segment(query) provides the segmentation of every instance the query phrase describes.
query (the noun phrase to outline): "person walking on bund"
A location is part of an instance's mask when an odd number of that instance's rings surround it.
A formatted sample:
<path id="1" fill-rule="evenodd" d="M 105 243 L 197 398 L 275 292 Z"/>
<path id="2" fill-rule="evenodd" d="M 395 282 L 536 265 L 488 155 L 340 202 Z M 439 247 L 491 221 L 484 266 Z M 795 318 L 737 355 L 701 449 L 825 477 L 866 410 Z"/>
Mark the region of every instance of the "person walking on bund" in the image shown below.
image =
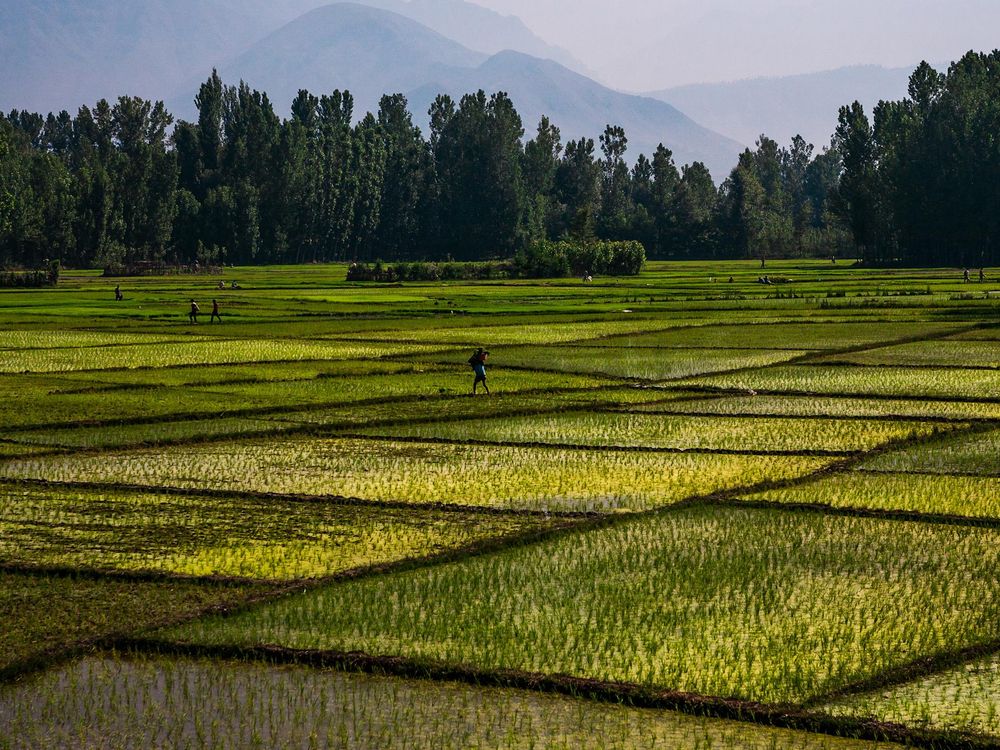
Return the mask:
<path id="1" fill-rule="evenodd" d="M 193 324 L 197 324 L 197 319 L 200 309 L 197 303 L 193 298 L 190 302 L 189 321 Z"/>
<path id="2" fill-rule="evenodd" d="M 481 382 L 488 396 L 491 393 L 487 384 L 486 363 L 489 352 L 480 347 L 477 350 L 468 361 L 474 372 L 474 378 L 472 394 L 476 396 L 478 384 Z"/>
<path id="3" fill-rule="evenodd" d="M 219 305 L 217 300 L 213 298 L 212 303 L 213 305 L 210 319 L 210 323 L 214 323 L 217 318 L 220 324 L 222 320 L 219 310 Z"/>

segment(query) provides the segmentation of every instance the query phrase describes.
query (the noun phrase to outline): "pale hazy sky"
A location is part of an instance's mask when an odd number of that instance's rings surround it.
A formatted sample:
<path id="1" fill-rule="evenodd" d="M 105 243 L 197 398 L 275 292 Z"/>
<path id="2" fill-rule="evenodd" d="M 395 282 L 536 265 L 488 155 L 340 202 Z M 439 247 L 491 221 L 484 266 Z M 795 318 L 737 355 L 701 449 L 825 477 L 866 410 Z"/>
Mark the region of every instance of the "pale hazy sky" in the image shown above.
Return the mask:
<path id="1" fill-rule="evenodd" d="M 688 83 L 724 81 L 750 77 L 811 72 L 855 64 L 874 63 L 890 66 L 909 66 L 923 59 L 936 63 L 951 60 L 970 49 L 991 50 L 1000 47 L 1000 0 L 472 0 L 500 12 L 517 15 L 541 37 L 570 51 L 606 83 L 633 91 L 650 90 Z"/>

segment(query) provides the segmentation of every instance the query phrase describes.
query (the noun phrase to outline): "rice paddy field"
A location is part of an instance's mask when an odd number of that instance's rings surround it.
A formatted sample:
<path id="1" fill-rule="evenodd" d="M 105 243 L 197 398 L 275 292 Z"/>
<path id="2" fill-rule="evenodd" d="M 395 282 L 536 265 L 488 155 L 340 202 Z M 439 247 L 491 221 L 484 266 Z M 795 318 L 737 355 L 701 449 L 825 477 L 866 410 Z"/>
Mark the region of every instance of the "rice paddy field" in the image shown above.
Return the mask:
<path id="1" fill-rule="evenodd" d="M 878 270 L 808 261 L 769 263 L 788 284 L 761 286 L 756 262 L 654 263 L 633 279 L 386 284 L 346 284 L 344 266 L 225 269 L 225 277 L 169 277 L 120 280 L 125 300 L 114 302 L 114 281 L 90 272 L 66 272 L 55 289 L 0 291 L 0 748 L 620 748 L 868 750 L 897 747 L 982 748 L 1000 746 L 1000 283 L 964 283 L 956 270 Z M 468 357 L 477 346 L 490 349 L 488 392 L 473 393 Z M 223 323 L 187 322 L 188 299 L 219 299 Z"/>

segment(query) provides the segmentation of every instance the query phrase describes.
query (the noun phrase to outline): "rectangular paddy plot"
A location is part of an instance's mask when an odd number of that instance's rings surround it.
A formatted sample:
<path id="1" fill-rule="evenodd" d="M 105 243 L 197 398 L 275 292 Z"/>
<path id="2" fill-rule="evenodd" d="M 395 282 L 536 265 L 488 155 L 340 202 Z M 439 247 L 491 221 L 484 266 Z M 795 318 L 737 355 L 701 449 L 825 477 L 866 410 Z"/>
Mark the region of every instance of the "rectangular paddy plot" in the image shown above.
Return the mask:
<path id="1" fill-rule="evenodd" d="M 194 616 L 211 606 L 236 604 L 250 596 L 265 591 L 258 585 L 211 585 L 174 581 L 166 583 L 92 579 L 80 577 L 12 574 L 0 571 L 0 611 L 3 615 L 3 626 L 0 630 L 0 680 L 20 671 L 21 666 L 41 657 L 61 653 L 79 643 L 110 636 L 133 634 L 137 631 Z"/>
<path id="2" fill-rule="evenodd" d="M 764 366 L 783 362 L 807 352 L 792 350 L 726 349 L 687 349 L 665 350 L 634 348 L 615 349 L 595 347 L 554 346 L 550 347 L 519 347 L 507 349 L 493 348 L 489 363 L 497 367 L 506 366 L 591 374 L 626 379 L 637 379 L 655 381 L 681 378 L 707 373 Z M 432 354 L 429 359 L 437 360 Z"/>
<path id="3" fill-rule="evenodd" d="M 126 333 L 110 331 L 43 330 L 12 330 L 0 331 L 0 349 L 4 350 L 35 349 L 76 348 L 143 344 L 141 345 L 174 342 L 188 342 L 202 340 L 196 337 L 143 333 Z"/>
<path id="4" fill-rule="evenodd" d="M 1000 607 L 1000 531 L 906 522 L 717 507 L 685 509 L 447 565 L 332 586 L 284 599 L 230 618 L 213 617 L 164 632 L 161 637 L 192 644 L 278 644 L 289 648 L 363 652 L 536 673 L 559 673 L 710 695 L 779 703 L 804 701 L 930 655 L 995 639 Z"/>
<path id="5" fill-rule="evenodd" d="M 324 377 L 375 377 L 413 372 L 417 369 L 412 363 L 387 360 L 331 360 L 299 362 L 255 362 L 232 365 L 224 364 L 206 364 L 122 370 L 91 371 L 60 373 L 60 377 L 66 382 L 65 389 L 81 389 L 106 387 L 177 386 L 221 385 L 248 381 L 271 382 L 301 381 Z"/>
<path id="6" fill-rule="evenodd" d="M 995 655 L 950 668 L 907 683 L 849 697 L 824 706 L 823 710 L 839 716 L 873 717 L 883 722 L 891 722 L 919 728 L 1000 738 L 1000 656 Z"/>
<path id="7" fill-rule="evenodd" d="M 293 410 L 265 416 L 264 419 L 285 421 L 314 426 L 318 429 L 349 429 L 381 423 L 397 424 L 408 421 L 441 421 L 470 418 L 484 419 L 506 415 L 549 413 L 580 409 L 625 408 L 635 404 L 664 401 L 689 395 L 679 392 L 633 387 L 600 387 L 591 389 L 542 391 L 518 393 L 494 390 L 490 397 L 470 398 L 417 399 L 364 404 L 363 408 L 351 405 L 317 409 Z"/>
<path id="8" fill-rule="evenodd" d="M 955 474 L 1000 477 L 1000 430 L 992 430 L 985 432 L 976 432 L 933 441 L 879 456 L 863 463 L 860 468 L 871 471 L 900 472 L 930 474 Z"/>
<path id="9" fill-rule="evenodd" d="M 141 345 L 46 349 L 24 349 L 7 352 L 0 362 L 0 372 L 16 373 L 37 372 L 59 372 L 150 367 L 167 367 L 198 364 L 221 364 L 278 361 L 375 358 L 430 350 L 434 347 L 413 344 L 329 342 L 284 340 L 245 339 L 241 340 L 205 341 Z"/>
<path id="10" fill-rule="evenodd" d="M 691 322 L 672 319 L 638 319 L 631 318 L 624 320 L 581 320 L 569 322 L 533 323 L 516 323 L 512 321 L 506 325 L 439 326 L 410 330 L 391 330 L 377 331 L 365 334 L 365 339 L 412 342 L 422 344 L 477 346 L 491 346 L 529 344 L 554 344 L 626 333 L 656 331 Z M 340 337 L 348 338 L 354 335 L 346 331 Z"/>
<path id="11" fill-rule="evenodd" d="M 899 474 L 857 471 L 833 475 L 805 484 L 746 495 L 747 500 L 783 504 L 828 506 L 833 508 L 893 511 L 995 519 L 1000 518 L 1000 477 L 987 477 Z"/>
<path id="12" fill-rule="evenodd" d="M 662 403 L 640 404 L 628 407 L 631 411 L 644 413 L 689 414 L 728 416 L 824 417 L 874 420 L 899 418 L 960 421 L 965 420 L 1000 420 L 1000 403 L 932 401 L 915 399 L 885 399 L 854 397 L 811 397 L 761 394 L 757 395 L 718 395 L 699 398 L 676 398 Z"/>
<path id="13" fill-rule="evenodd" d="M 717 375 L 683 381 L 679 385 L 686 387 L 702 386 L 713 389 L 817 394 L 822 395 L 856 395 L 862 397 L 924 397 L 949 399 L 988 400 L 1000 400 L 1000 371 L 956 368 L 944 369 L 919 369 L 892 367 L 864 367 L 796 365 Z"/>
<path id="14" fill-rule="evenodd" d="M 48 746 L 205 747 L 228 750 L 310 747 L 451 750 L 473 748 L 635 750 L 654 747 L 688 750 L 737 747 L 752 750 L 880 750 L 898 746 L 837 738 L 663 711 L 637 709 L 541 693 L 385 677 L 259 663 L 108 655 L 89 657 L 0 691 L 0 745 L 16 750 Z"/>
<path id="15" fill-rule="evenodd" d="M 330 503 L 209 497 L 190 495 L 0 486 L 0 565 L 152 572 L 204 577 L 211 576 L 280 580 L 323 577 L 349 570 L 437 554 L 550 527 L 543 518 L 335 505 Z"/>
<path id="16" fill-rule="evenodd" d="M 322 496 L 341 496 L 374 501 L 576 512 L 641 510 L 727 489 L 796 478 L 823 468 L 833 459 L 803 457 L 685 454 L 394 442 L 385 440 L 297 438 L 235 442 L 111 453 L 94 456 L 53 456 L 12 460 L 0 466 L 0 477 L 63 482 Z"/>
<path id="17" fill-rule="evenodd" d="M 911 343 L 846 354 L 833 355 L 817 361 L 833 361 L 864 365 L 909 366 L 924 366 L 1000 368 L 1000 341 L 937 340 Z"/>
<path id="18" fill-rule="evenodd" d="M 117 423 L 130 420 L 203 419 L 212 416 L 219 418 L 250 412 L 278 413 L 315 406 L 327 407 L 373 401 L 464 396 L 471 390 L 471 376 L 468 368 L 415 367 L 410 363 L 407 371 L 396 374 L 356 375 L 296 381 L 243 382 L 224 384 L 204 384 L 192 387 L 159 387 L 107 390 L 80 390 L 80 385 L 55 378 L 18 375 L 0 378 L 0 421 L 9 428 L 43 427 L 49 425 L 70 426 L 74 424 Z M 605 381 L 593 377 L 524 371 L 507 371 L 493 376 L 492 390 L 495 394 L 562 389 L 584 389 L 608 385 Z M 253 369 L 248 368 L 245 376 L 252 379 Z M 362 414 L 364 407 L 356 407 Z"/>
<path id="19" fill-rule="evenodd" d="M 12 433 L 11 439 L 21 444 L 29 453 L 32 447 L 40 451 L 42 447 L 57 448 L 70 448 L 87 450 L 147 445 L 208 439 L 280 432 L 298 427 L 295 423 L 262 419 L 221 417 L 212 419 L 82 428 L 49 429 Z M 0 456 L 4 455 L 4 444 L 0 444 Z"/>
<path id="20" fill-rule="evenodd" d="M 852 452 L 872 449 L 895 440 L 934 434 L 942 425 L 886 421 L 867 423 L 856 420 L 665 416 L 656 414 L 592 413 L 575 413 L 414 424 L 361 430 L 362 434 L 388 436 L 407 439 L 419 438 L 506 443 L 542 443 L 600 447 L 767 452 Z"/>
<path id="21" fill-rule="evenodd" d="M 926 323 L 874 322 L 817 322 L 729 325 L 695 325 L 656 332 L 607 337 L 599 341 L 588 341 L 586 345 L 615 347 L 696 348 L 793 349 L 806 350 L 844 349 L 918 337 L 939 336 L 959 329 L 956 325 Z"/>

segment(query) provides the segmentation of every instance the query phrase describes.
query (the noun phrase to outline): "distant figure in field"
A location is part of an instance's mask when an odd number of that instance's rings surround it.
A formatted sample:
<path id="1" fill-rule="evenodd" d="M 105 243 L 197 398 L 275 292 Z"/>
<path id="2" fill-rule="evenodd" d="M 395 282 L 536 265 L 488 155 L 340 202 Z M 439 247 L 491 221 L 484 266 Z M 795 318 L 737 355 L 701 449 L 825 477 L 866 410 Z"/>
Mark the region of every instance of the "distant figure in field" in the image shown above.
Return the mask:
<path id="1" fill-rule="evenodd" d="M 761 257 L 760 261 L 761 265 L 761 269 L 764 269 L 766 266 L 766 259 L 763 257 Z"/>
<path id="2" fill-rule="evenodd" d="M 189 321 L 193 324 L 197 324 L 197 319 L 200 309 L 197 303 L 193 298 L 190 302 Z"/>
<path id="3" fill-rule="evenodd" d="M 216 299 L 213 299 L 212 302 L 213 305 L 210 320 L 210 324 L 214 322 L 217 319 L 221 324 L 222 320 L 219 310 L 219 305 Z"/>
<path id="4" fill-rule="evenodd" d="M 470 358 L 468 361 L 474 372 L 473 395 L 476 395 L 478 384 L 481 382 L 488 396 L 490 393 L 487 383 L 486 367 L 485 367 L 489 352 L 480 347 Z"/>
<path id="5" fill-rule="evenodd" d="M 217 289 L 222 290 L 226 289 L 225 288 L 225 282 L 222 280 L 220 280 L 217 285 Z"/>
<path id="6" fill-rule="evenodd" d="M 734 283 L 734 277 L 732 276 L 730 276 L 728 280 L 728 283 Z"/>
<path id="7" fill-rule="evenodd" d="M 970 274 L 968 269 L 967 268 L 963 270 L 963 279 L 966 284 L 970 281 Z"/>
<path id="8" fill-rule="evenodd" d="M 123 293 L 121 292 L 120 285 L 115 286 L 115 300 L 118 301 L 122 301 L 123 299 Z"/>
<path id="9" fill-rule="evenodd" d="M 980 268 L 978 274 L 979 282 L 981 283 L 985 282 L 986 278 L 984 268 Z"/>
<path id="10" fill-rule="evenodd" d="M 836 264 L 837 260 L 835 255 L 832 255 L 831 258 L 831 262 L 832 264 Z"/>
<path id="11" fill-rule="evenodd" d="M 240 288 L 239 284 L 234 279 L 231 284 L 231 288 L 235 290 Z"/>

